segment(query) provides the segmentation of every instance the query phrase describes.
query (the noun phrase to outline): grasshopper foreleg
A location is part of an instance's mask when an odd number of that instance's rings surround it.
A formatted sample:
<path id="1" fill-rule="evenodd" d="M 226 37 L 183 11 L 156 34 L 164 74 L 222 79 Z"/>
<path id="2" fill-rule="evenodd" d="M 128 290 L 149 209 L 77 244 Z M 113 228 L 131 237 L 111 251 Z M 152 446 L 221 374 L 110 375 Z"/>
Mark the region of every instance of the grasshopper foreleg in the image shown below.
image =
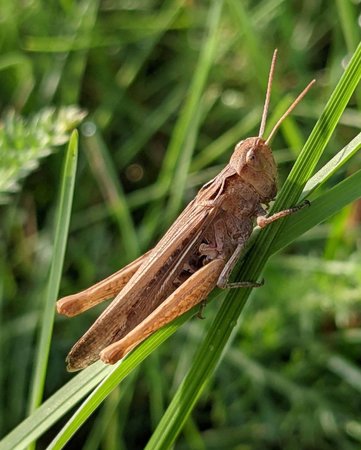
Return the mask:
<path id="1" fill-rule="evenodd" d="M 260 228 L 264 228 L 265 227 L 271 223 L 278 220 L 282 218 L 293 214 L 297 212 L 305 207 L 310 206 L 310 201 L 306 200 L 300 204 L 295 206 L 276 213 L 270 216 L 264 215 L 265 211 L 261 207 L 259 211 L 260 215 L 257 218 L 257 224 Z"/>

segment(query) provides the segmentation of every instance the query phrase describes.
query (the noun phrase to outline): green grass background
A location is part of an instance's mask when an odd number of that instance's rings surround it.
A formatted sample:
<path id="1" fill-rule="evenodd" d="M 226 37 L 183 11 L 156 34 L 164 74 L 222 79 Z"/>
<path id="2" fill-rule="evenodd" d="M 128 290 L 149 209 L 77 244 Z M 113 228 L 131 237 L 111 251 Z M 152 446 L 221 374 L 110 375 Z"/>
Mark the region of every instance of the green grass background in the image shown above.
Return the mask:
<path id="1" fill-rule="evenodd" d="M 358 449 L 361 444 L 361 353 L 361 278 L 360 235 L 361 159 L 357 152 L 361 145 L 360 81 L 361 73 L 360 10 L 358 2 L 315 0 L 211 1 L 171 0 L 48 1 L 1 2 L 0 81 L 2 124 L 0 132 L 0 176 L 13 180 L 0 190 L 0 386 L 0 450 L 28 448 L 141 449 L 242 449 Z M 295 96 L 314 77 L 318 82 L 282 127 L 272 144 L 279 166 L 280 194 L 274 207 L 275 211 L 308 197 L 312 207 L 253 236 L 253 246 L 235 271 L 237 280 L 264 277 L 267 284 L 250 295 L 250 291 L 214 292 L 202 321 L 187 315 L 154 335 L 119 366 L 105 368 L 100 362 L 78 374 L 67 374 L 64 362 L 68 350 L 100 313 L 102 305 L 73 320 L 55 316 L 55 299 L 83 288 L 112 273 L 152 246 L 196 192 L 226 164 L 236 142 L 258 132 L 270 61 L 275 47 L 279 52 L 266 135 Z M 78 107 L 75 121 L 45 108 L 71 106 Z M 70 139 L 70 132 L 86 109 L 88 115 Z"/>

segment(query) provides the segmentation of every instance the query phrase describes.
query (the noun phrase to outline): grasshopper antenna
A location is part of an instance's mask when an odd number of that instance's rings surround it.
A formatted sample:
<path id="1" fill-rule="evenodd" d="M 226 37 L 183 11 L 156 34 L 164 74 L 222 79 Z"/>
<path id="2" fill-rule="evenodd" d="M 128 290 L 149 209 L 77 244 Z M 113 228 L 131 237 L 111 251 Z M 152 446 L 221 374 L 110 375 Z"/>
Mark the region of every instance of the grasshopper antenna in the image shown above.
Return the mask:
<path id="1" fill-rule="evenodd" d="M 287 110 L 281 117 L 276 124 L 269 135 L 265 142 L 267 146 L 276 132 L 283 121 L 292 111 L 294 109 L 307 93 L 316 81 L 314 78 L 298 96 L 293 102 Z"/>
<path id="2" fill-rule="evenodd" d="M 259 133 L 259 137 L 262 138 L 265 128 L 265 127 L 268 111 L 270 101 L 271 89 L 272 85 L 275 66 L 277 57 L 278 49 L 275 49 L 273 55 L 270 69 L 267 88 L 265 101 L 262 116 Z"/>

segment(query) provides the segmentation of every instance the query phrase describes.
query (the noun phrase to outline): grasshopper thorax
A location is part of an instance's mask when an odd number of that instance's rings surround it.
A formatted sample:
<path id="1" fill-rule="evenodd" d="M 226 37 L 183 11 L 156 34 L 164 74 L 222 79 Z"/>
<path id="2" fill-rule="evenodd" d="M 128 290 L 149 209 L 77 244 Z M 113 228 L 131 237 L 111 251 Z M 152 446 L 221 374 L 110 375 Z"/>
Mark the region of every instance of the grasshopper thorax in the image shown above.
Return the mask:
<path id="1" fill-rule="evenodd" d="M 230 165 L 241 179 L 252 186 L 260 196 L 262 201 L 266 203 L 272 200 L 275 196 L 277 192 L 277 167 L 270 147 L 267 145 L 265 140 L 259 137 L 250 137 L 238 143 L 235 148 L 230 160 Z"/>

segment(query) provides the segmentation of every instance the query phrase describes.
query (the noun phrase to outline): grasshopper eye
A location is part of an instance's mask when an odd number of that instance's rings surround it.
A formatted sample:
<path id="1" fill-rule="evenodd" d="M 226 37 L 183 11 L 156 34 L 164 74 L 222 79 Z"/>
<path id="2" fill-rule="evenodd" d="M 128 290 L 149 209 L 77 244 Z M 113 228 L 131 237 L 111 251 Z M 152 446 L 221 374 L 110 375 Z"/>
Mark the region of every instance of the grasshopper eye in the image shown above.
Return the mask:
<path id="1" fill-rule="evenodd" d="M 252 148 L 247 152 L 246 157 L 246 162 L 251 165 L 255 163 L 256 161 L 256 156 L 253 148 Z"/>

